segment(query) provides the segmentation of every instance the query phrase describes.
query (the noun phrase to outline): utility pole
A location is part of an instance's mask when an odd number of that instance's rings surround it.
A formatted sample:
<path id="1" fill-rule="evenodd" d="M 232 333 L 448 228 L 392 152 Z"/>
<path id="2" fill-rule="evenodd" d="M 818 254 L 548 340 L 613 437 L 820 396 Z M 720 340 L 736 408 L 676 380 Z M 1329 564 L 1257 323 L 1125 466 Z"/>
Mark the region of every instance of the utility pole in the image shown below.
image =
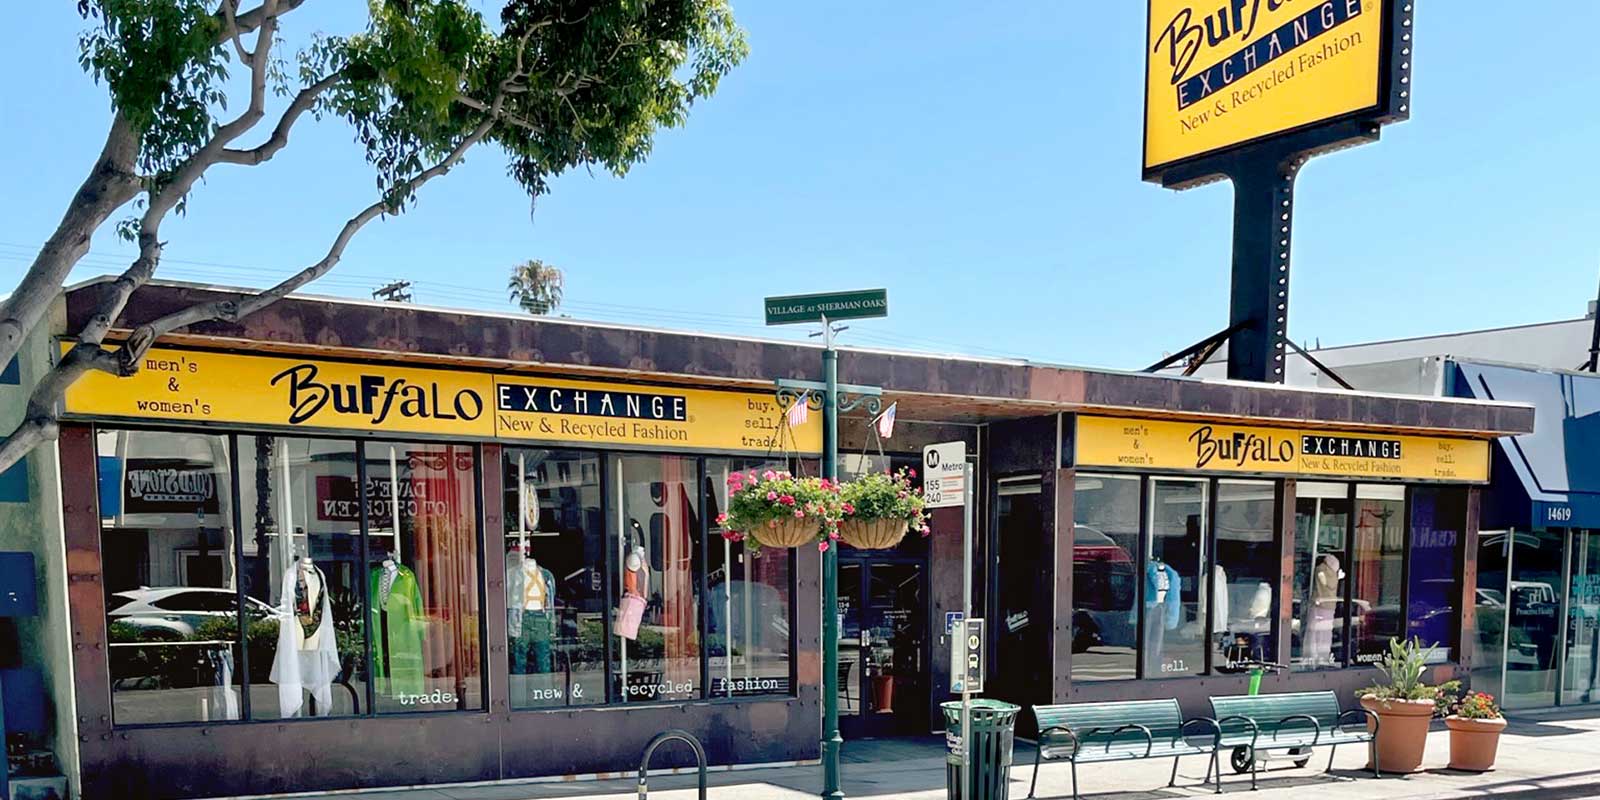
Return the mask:
<path id="1" fill-rule="evenodd" d="M 404 280 L 397 280 L 373 291 L 372 295 L 375 299 L 379 299 L 389 302 L 412 303 L 413 297 L 409 290 L 413 282 Z"/>

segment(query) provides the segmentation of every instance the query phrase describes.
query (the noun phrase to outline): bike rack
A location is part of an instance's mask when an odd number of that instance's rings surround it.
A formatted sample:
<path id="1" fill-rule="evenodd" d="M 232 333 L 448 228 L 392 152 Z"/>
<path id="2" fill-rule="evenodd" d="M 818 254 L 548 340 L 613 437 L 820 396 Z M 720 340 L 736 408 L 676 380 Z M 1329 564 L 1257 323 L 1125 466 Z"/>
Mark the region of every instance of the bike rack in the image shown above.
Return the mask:
<path id="1" fill-rule="evenodd" d="M 644 750 L 639 768 L 638 783 L 638 800 L 648 800 L 647 775 L 650 759 L 657 748 L 668 741 L 679 740 L 686 742 L 693 749 L 698 765 L 698 800 L 706 800 L 707 792 L 707 761 L 704 749 L 698 739 L 686 731 L 679 729 L 672 729 L 663 732 L 654 737 Z"/>

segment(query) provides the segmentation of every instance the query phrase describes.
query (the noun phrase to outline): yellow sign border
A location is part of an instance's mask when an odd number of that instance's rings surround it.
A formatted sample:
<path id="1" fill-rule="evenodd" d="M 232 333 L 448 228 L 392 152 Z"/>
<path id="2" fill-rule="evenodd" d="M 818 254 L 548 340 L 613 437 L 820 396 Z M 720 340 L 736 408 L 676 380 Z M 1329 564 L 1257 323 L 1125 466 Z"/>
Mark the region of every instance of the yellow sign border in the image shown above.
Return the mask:
<path id="1" fill-rule="evenodd" d="M 1277 426 L 1249 423 L 1191 421 L 1080 414 L 1073 429 L 1073 465 L 1079 469 L 1234 476 L 1262 475 L 1365 481 L 1460 483 L 1487 484 L 1492 450 L 1488 439 L 1434 436 L 1412 433 L 1365 432 L 1326 426 Z M 1318 438 L 1331 452 L 1308 454 L 1302 451 L 1307 437 Z M 1340 446 L 1358 448 L 1378 444 L 1372 455 L 1340 451 Z"/>
<path id="2" fill-rule="evenodd" d="M 1152 93 L 1151 73 L 1155 57 L 1151 44 L 1155 22 L 1154 13 L 1157 0 L 1146 0 L 1142 44 L 1144 51 L 1141 96 L 1141 176 L 1146 181 L 1161 182 L 1167 173 L 1236 152 L 1252 145 L 1350 121 L 1372 121 L 1382 126 L 1409 118 L 1410 96 L 1410 52 L 1413 48 L 1411 0 L 1370 0 L 1381 4 L 1380 37 L 1374 103 L 1359 108 L 1348 109 L 1282 128 L 1153 164 L 1150 157 L 1150 136 Z M 1396 58 L 1397 47 L 1403 54 Z"/>
<path id="3" fill-rule="evenodd" d="M 68 418 L 129 420 L 143 423 L 258 428 L 318 434 L 420 436 L 541 446 L 710 453 L 766 453 L 811 456 L 822 452 L 820 416 L 790 430 L 778 447 L 771 444 L 784 420 L 774 394 L 656 382 L 634 382 L 273 353 L 240 353 L 219 350 L 157 347 L 147 353 L 140 371 L 126 378 L 92 371 L 69 387 L 61 404 Z M 537 413 L 500 408 L 501 387 L 527 387 L 556 395 L 556 404 Z M 540 421 L 547 422 L 556 435 L 540 434 Z M 507 413 L 517 418 L 514 425 L 501 420 Z"/>

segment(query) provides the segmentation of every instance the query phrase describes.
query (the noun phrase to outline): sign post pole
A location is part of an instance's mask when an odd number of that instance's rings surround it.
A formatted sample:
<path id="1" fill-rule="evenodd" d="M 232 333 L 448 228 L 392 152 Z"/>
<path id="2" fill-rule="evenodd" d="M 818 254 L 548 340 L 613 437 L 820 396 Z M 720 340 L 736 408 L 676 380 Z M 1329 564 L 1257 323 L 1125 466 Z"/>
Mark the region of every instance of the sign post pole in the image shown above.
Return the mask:
<path id="1" fill-rule="evenodd" d="M 838 600 L 838 547 L 830 546 L 822 555 L 823 641 L 823 730 L 824 798 L 843 798 L 840 770 L 840 754 L 842 742 L 838 718 L 838 641 L 839 635 Z M 838 407 L 837 352 L 833 346 L 833 331 L 825 314 L 822 318 L 824 344 L 823 357 L 824 384 L 823 401 L 824 422 L 822 476 L 831 482 L 837 479 L 838 444 L 837 423 Z"/>
<path id="2" fill-rule="evenodd" d="M 973 581 L 972 546 L 972 516 L 971 465 L 963 459 L 961 466 L 963 479 L 962 499 L 963 509 L 963 620 L 972 620 L 972 585 Z M 971 735 L 971 700 L 972 688 L 970 676 L 964 676 L 962 682 L 961 734 L 963 751 L 961 772 L 962 782 L 961 796 L 966 800 L 970 789 L 973 751 Z M 959 646 L 967 653 L 968 626 L 964 623 Z"/>
<path id="3" fill-rule="evenodd" d="M 880 387 L 838 384 L 838 353 L 834 346 L 835 329 L 829 319 L 887 317 L 886 289 L 765 298 L 767 325 L 821 322 L 823 382 L 779 379 L 776 384 L 780 401 L 807 402 L 813 395 L 820 395 L 823 418 L 822 478 L 836 482 L 838 473 L 838 415 L 863 405 L 874 415 L 880 410 Z M 842 744 L 838 715 L 838 643 L 839 635 L 837 546 L 829 546 L 821 555 L 822 651 L 822 694 L 823 708 L 821 748 L 824 775 L 823 798 L 842 800 L 840 759 Z"/>

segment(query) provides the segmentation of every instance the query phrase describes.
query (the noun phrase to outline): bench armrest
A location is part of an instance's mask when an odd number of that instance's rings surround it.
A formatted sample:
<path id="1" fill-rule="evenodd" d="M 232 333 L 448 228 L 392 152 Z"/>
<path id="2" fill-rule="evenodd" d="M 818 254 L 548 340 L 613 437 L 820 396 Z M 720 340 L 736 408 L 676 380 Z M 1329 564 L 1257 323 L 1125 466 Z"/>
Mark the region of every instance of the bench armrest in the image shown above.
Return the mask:
<path id="1" fill-rule="evenodd" d="M 1322 729 L 1320 722 L 1314 716 L 1307 714 L 1295 714 L 1283 718 L 1279 720 L 1272 736 L 1275 741 L 1288 722 L 1301 720 L 1308 721 L 1311 725 L 1314 732 L 1314 737 L 1311 746 L 1316 746 L 1320 740 L 1320 736 Z"/>
<path id="2" fill-rule="evenodd" d="M 1221 727 L 1230 722 L 1238 721 L 1245 723 L 1248 727 L 1252 736 L 1251 743 L 1252 749 L 1259 738 L 1260 731 L 1259 726 L 1252 718 L 1241 715 L 1235 715 L 1216 720 L 1220 736 Z"/>
<path id="3" fill-rule="evenodd" d="M 1381 722 L 1380 718 L 1371 710 L 1364 708 L 1360 708 L 1341 712 L 1337 718 L 1335 728 L 1341 730 L 1350 723 L 1346 721 L 1346 718 L 1357 714 L 1357 719 L 1363 722 L 1371 721 L 1374 735 L 1376 735 L 1378 729 Z"/>
<path id="4" fill-rule="evenodd" d="M 1222 734 L 1220 724 L 1215 720 L 1208 717 L 1197 717 L 1185 721 L 1180 725 L 1179 732 L 1179 738 L 1187 742 L 1188 736 L 1183 733 L 1192 725 L 1203 724 L 1209 726 L 1214 749 L 1220 747 L 1220 742 Z"/>
<path id="5" fill-rule="evenodd" d="M 1144 757 L 1148 758 L 1153 749 L 1154 740 L 1152 732 L 1146 726 L 1138 724 L 1127 724 L 1112 730 L 1105 746 L 1105 751 L 1109 752 L 1111 746 L 1118 735 L 1125 731 L 1137 730 L 1143 733 L 1147 743 L 1147 750 Z M 1094 728 L 1085 734 L 1086 738 L 1105 728 Z"/>
<path id="6" fill-rule="evenodd" d="M 1066 726 L 1051 726 L 1043 729 L 1038 732 L 1038 749 L 1042 755 L 1045 745 L 1045 738 L 1050 735 L 1058 733 L 1065 734 L 1071 741 L 1073 756 L 1074 760 L 1080 749 L 1080 744 L 1079 737 L 1074 733 L 1072 729 Z"/>

